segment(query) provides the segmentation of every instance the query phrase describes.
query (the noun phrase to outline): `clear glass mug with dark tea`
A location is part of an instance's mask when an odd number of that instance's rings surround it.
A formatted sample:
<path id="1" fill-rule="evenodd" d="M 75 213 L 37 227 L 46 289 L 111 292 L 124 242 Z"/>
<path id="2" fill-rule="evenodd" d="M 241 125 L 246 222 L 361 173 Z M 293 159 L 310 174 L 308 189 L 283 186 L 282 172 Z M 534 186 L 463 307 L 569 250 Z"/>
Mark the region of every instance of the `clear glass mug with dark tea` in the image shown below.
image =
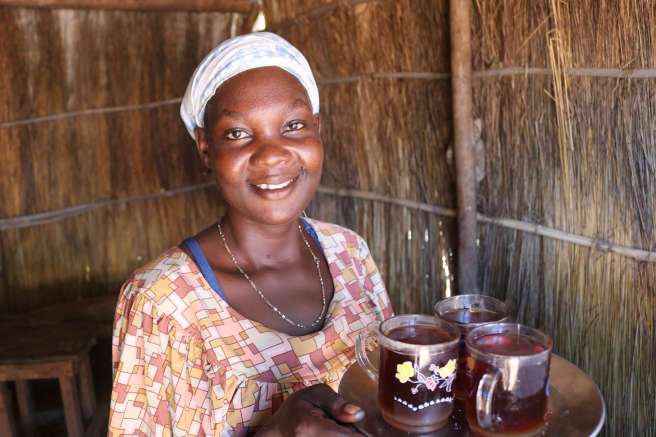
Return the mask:
<path id="1" fill-rule="evenodd" d="M 471 430 L 480 435 L 497 437 L 502 436 L 527 437 L 541 434 L 547 420 L 549 389 L 549 374 L 552 340 L 549 336 L 536 329 L 516 323 L 494 323 L 475 328 L 466 337 L 466 347 L 469 355 L 466 375 L 467 397 L 465 405 L 466 418 Z"/>
<path id="2" fill-rule="evenodd" d="M 465 346 L 465 336 L 473 329 L 488 323 L 509 321 L 509 314 L 505 303 L 493 297 L 479 294 L 465 294 L 446 298 L 438 302 L 434 308 L 434 314 L 438 317 L 456 324 L 461 331 L 460 352 L 458 363 L 458 376 L 455 387 L 455 398 L 462 401 L 466 398 L 465 379 L 467 352 Z"/>
<path id="3" fill-rule="evenodd" d="M 456 325 L 431 316 L 414 314 L 395 316 L 360 333 L 356 340 L 356 357 L 360 365 L 371 378 L 378 381 L 378 402 L 383 418 L 391 425 L 403 431 L 419 433 L 432 432 L 444 426 L 453 410 L 454 395 L 453 388 L 456 377 L 458 350 L 460 332 Z M 380 358 L 378 368 L 371 363 L 367 354 L 367 344 L 373 339 L 378 341 Z"/>

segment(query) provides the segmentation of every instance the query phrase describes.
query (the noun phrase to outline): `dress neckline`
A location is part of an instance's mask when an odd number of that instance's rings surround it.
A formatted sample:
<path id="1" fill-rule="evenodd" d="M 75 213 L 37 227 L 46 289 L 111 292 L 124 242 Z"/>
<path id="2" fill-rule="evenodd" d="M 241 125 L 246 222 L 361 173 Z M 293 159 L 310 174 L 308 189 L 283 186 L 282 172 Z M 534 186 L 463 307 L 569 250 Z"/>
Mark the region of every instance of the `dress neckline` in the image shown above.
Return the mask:
<path id="1" fill-rule="evenodd" d="M 259 331 L 266 331 L 275 333 L 284 338 L 296 338 L 300 339 L 311 338 L 322 332 L 332 325 L 334 320 L 333 313 L 337 302 L 342 300 L 341 294 L 345 292 L 346 288 L 340 283 L 338 288 L 338 283 L 340 280 L 340 272 L 334 262 L 335 255 L 332 250 L 326 250 L 326 245 L 322 243 L 322 238 L 333 238 L 329 235 L 323 235 L 320 230 L 315 229 L 315 225 L 311 224 L 311 219 L 302 218 L 305 227 L 319 246 L 327 262 L 333 285 L 333 295 L 327 307 L 326 312 L 322 326 L 315 331 L 305 334 L 297 336 L 276 330 L 258 321 L 248 318 L 235 309 L 225 298 L 220 285 L 211 268 L 212 276 L 208 279 L 198 263 L 206 262 L 209 269 L 209 265 L 203 253 L 202 260 L 197 260 L 191 257 L 179 247 L 175 246 L 175 250 L 179 251 L 183 258 L 190 267 L 192 273 L 197 273 L 202 279 L 204 286 L 211 291 L 212 296 L 219 306 L 228 311 L 235 320 L 240 322 L 243 321 L 250 324 Z M 213 278 L 218 288 L 214 288 L 211 283 Z"/>

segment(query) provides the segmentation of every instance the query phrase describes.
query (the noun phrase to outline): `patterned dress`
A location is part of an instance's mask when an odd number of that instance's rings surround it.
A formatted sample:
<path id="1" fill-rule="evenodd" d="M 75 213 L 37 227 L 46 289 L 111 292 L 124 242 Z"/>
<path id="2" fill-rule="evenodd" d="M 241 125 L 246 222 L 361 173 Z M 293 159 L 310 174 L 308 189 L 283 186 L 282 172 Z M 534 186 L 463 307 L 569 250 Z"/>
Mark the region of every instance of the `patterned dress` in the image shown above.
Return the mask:
<path id="1" fill-rule="evenodd" d="M 345 371 L 354 361 L 354 344 L 357 333 L 371 323 L 392 316 L 392 310 L 382 279 L 364 240 L 351 231 L 333 224 L 307 220 L 319 242 L 329 266 L 334 286 L 334 296 L 328 307 L 325 323 L 320 331 L 301 336 L 291 336 L 268 328 L 241 315 L 216 293 L 193 260 L 178 248 L 171 248 L 155 260 L 135 272 L 122 289 L 117 306 L 113 342 L 113 362 L 114 376 L 109 425 L 109 436 L 241 436 L 251 432 L 277 409 L 292 392 L 317 383 L 325 383 L 336 389 Z"/>

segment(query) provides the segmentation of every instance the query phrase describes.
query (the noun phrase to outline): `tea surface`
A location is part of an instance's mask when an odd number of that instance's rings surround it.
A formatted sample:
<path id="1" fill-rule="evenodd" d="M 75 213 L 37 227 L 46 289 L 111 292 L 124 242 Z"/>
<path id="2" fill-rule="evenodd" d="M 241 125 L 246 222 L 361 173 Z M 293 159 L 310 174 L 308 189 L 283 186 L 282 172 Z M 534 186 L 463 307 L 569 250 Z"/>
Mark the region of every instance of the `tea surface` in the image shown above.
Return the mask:
<path id="1" fill-rule="evenodd" d="M 441 317 L 461 324 L 480 323 L 486 323 L 500 320 L 504 318 L 505 314 L 485 309 L 478 309 L 474 310 L 462 308 L 460 309 L 450 310 L 441 315 Z"/>
<path id="2" fill-rule="evenodd" d="M 545 351 L 546 347 L 541 343 L 527 336 L 514 334 L 490 334 L 478 338 L 473 341 L 473 345 L 479 350 L 486 353 L 491 353 L 499 355 L 513 356 L 532 355 Z"/>
<path id="3" fill-rule="evenodd" d="M 412 325 L 402 326 L 392 329 L 386 336 L 391 339 L 394 340 L 415 345 L 428 345 L 444 343 L 454 339 L 452 335 L 447 331 L 436 326 L 416 324 L 418 325 Z"/>

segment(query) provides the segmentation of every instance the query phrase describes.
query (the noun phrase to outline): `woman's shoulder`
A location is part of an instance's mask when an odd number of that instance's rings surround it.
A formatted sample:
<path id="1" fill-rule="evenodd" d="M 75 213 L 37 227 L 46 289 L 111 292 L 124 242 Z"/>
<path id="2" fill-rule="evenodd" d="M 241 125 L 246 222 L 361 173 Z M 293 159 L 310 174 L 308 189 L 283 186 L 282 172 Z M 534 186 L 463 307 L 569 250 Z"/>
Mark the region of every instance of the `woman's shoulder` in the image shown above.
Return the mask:
<path id="1" fill-rule="evenodd" d="M 362 271 L 361 265 L 372 256 L 365 240 L 359 234 L 352 230 L 336 224 L 319 221 L 320 220 L 309 219 L 308 221 L 318 235 L 324 254 L 329 261 L 334 261 L 341 265 L 355 263 L 357 269 Z"/>
<path id="2" fill-rule="evenodd" d="M 354 231 L 350 229 L 337 224 L 331 223 L 309 218 L 304 219 L 307 220 L 320 237 L 331 239 L 347 246 L 360 247 L 364 241 L 362 237 Z"/>
<path id="3" fill-rule="evenodd" d="M 121 298 L 130 299 L 140 296 L 157 304 L 167 300 L 174 294 L 181 297 L 188 291 L 193 289 L 198 281 L 197 275 L 193 271 L 189 256 L 178 247 L 171 247 L 154 259 L 132 272 L 122 287 Z"/>

